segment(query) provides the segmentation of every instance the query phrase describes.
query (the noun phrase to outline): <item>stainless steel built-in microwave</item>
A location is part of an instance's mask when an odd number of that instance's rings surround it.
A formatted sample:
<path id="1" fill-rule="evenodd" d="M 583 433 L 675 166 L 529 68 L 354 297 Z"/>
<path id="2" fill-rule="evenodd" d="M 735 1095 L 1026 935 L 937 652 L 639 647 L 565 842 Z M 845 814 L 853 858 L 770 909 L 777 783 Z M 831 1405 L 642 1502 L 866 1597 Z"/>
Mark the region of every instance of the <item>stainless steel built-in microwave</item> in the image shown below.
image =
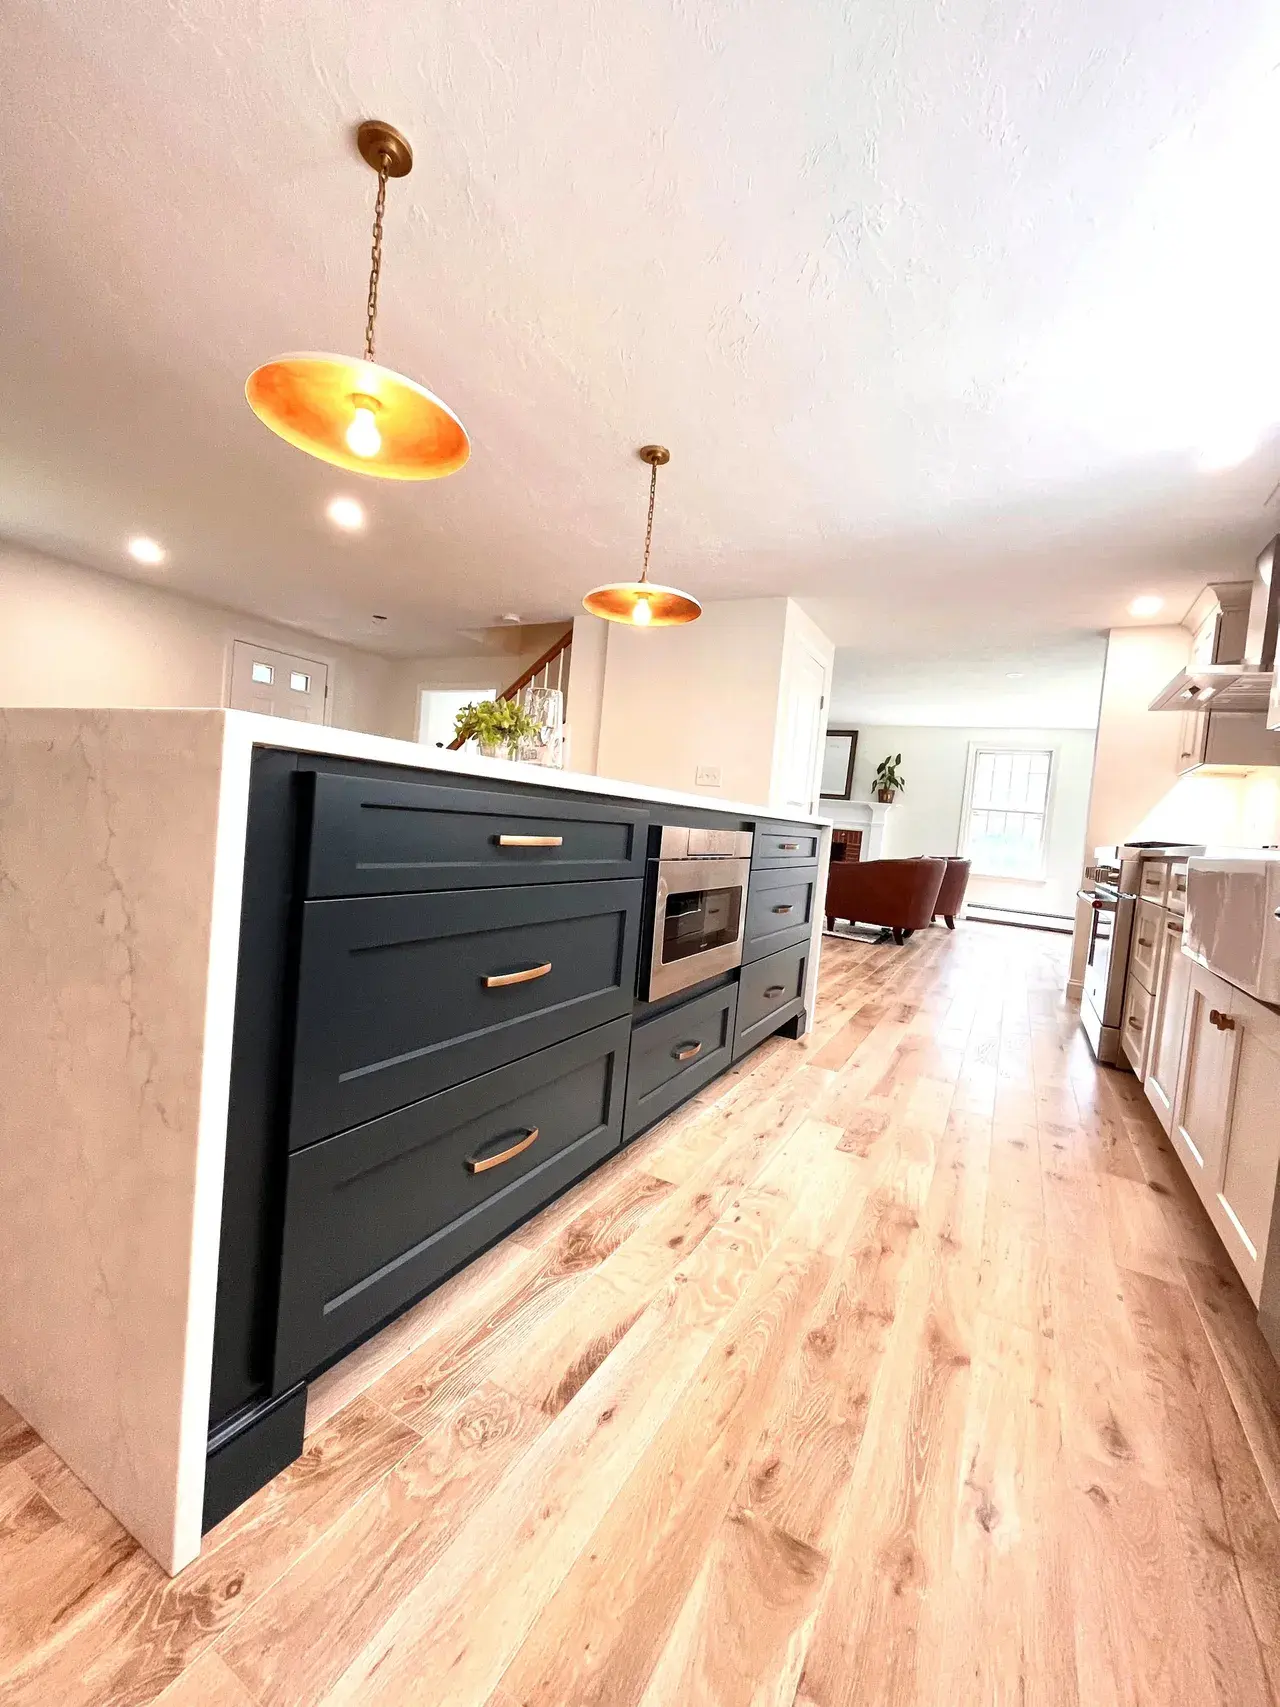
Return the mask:
<path id="1" fill-rule="evenodd" d="M 740 966 L 753 835 L 749 832 L 667 826 L 662 829 L 657 861 L 652 863 L 650 880 L 654 885 L 653 925 L 648 957 L 646 999 L 653 1002 Z"/>

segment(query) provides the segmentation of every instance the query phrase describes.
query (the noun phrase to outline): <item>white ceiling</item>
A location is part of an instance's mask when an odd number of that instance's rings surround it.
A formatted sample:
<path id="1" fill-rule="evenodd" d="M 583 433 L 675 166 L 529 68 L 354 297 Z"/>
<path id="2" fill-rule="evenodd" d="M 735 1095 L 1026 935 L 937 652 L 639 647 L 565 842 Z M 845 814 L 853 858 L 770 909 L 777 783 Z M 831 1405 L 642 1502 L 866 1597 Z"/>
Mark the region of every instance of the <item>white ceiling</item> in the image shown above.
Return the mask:
<path id="1" fill-rule="evenodd" d="M 832 687 L 829 726 L 861 728 L 869 725 L 992 728 L 1093 728 L 1097 725 L 1106 643 L 1099 635 L 1074 636 L 1029 647 L 1005 647 L 990 643 L 962 651 L 912 652 L 910 632 L 903 631 L 879 647 L 838 649 Z"/>
<path id="2" fill-rule="evenodd" d="M 654 573 L 712 598 L 786 592 L 803 597 L 843 645 L 910 624 L 915 635 L 1023 647 L 1119 621 L 1132 594 L 1155 588 L 1183 608 L 1209 573 L 1243 575 L 1275 523 L 1280 367 L 1273 302 L 1280 238 L 1273 212 L 1280 29 L 1271 0 L 1054 0 L 993 6 L 990 0 L 754 0 L 543 0 L 261 4 L 259 0 L 5 1 L 0 33 L 0 535 L 124 574 L 123 540 L 144 531 L 168 545 L 167 584 L 388 653 L 451 649 L 457 632 L 514 610 L 535 621 L 571 615 L 587 587 L 636 565 L 648 473 L 630 453 L 655 437 L 674 450 L 660 483 Z M 473 434 L 472 463 L 451 480 L 408 487 L 339 475 L 272 438 L 243 403 L 243 379 L 261 361 L 293 348 L 359 351 L 373 181 L 351 146 L 355 121 L 385 116 L 413 139 L 414 175 L 390 188 L 379 356 L 442 394 Z M 1260 453 L 1227 475 L 1195 471 L 1197 446 L 1260 432 Z M 355 488 L 371 510 L 367 534 L 337 535 L 322 518 L 328 496 Z"/>

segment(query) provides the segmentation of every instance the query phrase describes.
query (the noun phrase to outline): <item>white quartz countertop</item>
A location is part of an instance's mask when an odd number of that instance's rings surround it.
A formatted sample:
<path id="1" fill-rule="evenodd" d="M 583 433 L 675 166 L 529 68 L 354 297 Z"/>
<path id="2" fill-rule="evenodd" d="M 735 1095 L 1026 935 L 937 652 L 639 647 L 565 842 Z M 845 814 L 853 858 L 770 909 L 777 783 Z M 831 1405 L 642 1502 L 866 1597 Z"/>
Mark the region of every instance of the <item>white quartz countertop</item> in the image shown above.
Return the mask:
<path id="1" fill-rule="evenodd" d="M 426 747 L 419 743 L 238 711 L 226 711 L 227 735 L 249 746 L 261 746 L 399 765 L 450 776 L 465 776 L 654 803 L 694 807 L 766 820 L 772 819 L 826 825 L 830 818 L 725 799 L 714 793 L 686 793 L 585 773 L 487 758 L 466 752 Z"/>

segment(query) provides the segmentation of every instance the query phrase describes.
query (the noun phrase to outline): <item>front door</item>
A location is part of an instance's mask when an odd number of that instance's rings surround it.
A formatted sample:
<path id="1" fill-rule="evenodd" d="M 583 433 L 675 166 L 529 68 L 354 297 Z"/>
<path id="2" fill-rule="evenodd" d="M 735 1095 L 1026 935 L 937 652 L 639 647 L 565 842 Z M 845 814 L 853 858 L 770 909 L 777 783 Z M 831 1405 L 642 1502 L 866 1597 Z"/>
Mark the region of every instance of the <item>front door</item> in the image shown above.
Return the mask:
<path id="1" fill-rule="evenodd" d="M 237 640 L 233 645 L 232 672 L 229 706 L 234 709 L 258 712 L 318 724 L 325 723 L 328 688 L 328 666 L 322 662 Z"/>

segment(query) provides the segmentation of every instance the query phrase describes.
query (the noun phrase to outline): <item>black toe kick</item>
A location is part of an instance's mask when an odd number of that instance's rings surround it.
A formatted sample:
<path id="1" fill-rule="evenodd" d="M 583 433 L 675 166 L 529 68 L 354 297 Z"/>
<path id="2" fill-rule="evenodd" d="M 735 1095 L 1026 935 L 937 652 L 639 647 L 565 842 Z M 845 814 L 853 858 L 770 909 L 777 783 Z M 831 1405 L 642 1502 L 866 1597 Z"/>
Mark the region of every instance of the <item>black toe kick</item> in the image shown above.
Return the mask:
<path id="1" fill-rule="evenodd" d="M 307 1397 L 306 1382 L 300 1382 L 286 1392 L 239 1412 L 209 1437 L 201 1533 L 206 1533 L 302 1454 Z"/>

